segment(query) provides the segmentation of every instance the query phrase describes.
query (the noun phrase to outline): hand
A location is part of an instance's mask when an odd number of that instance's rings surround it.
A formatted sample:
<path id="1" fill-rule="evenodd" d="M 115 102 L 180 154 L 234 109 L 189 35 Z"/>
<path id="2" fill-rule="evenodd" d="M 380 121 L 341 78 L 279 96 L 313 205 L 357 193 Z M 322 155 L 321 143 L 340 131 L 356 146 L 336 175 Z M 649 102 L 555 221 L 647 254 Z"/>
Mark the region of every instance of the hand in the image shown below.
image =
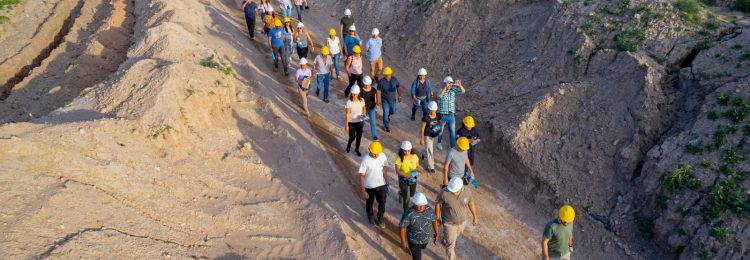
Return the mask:
<path id="1" fill-rule="evenodd" d="M 476 226 L 478 223 L 478 219 L 475 215 L 472 220 L 473 225 Z"/>
<path id="2" fill-rule="evenodd" d="M 414 96 L 412 96 L 412 99 L 415 103 L 417 100 L 418 99 Z"/>
<path id="3" fill-rule="evenodd" d="M 364 190 L 365 189 L 361 190 L 361 193 L 364 198 L 364 199 L 368 199 L 369 197 L 366 191 Z"/>
<path id="4" fill-rule="evenodd" d="M 420 145 L 424 145 L 425 142 L 423 137 L 422 139 L 421 137 L 420 141 Z"/>
<path id="5" fill-rule="evenodd" d="M 397 98 L 397 102 L 399 103 L 403 100 L 402 99 L 399 95 Z"/>
<path id="6" fill-rule="evenodd" d="M 443 185 L 447 186 L 448 184 L 448 179 L 445 179 L 444 177 L 443 181 Z"/>
<path id="7" fill-rule="evenodd" d="M 439 237 L 438 233 L 435 233 L 434 236 L 433 243 L 436 244 L 437 244 L 437 242 L 439 238 Z"/>
<path id="8" fill-rule="evenodd" d="M 345 135 L 348 134 L 349 130 L 348 124 L 347 124 L 344 129 L 344 133 Z"/>
<path id="9" fill-rule="evenodd" d="M 456 85 L 461 86 L 462 86 L 462 84 L 461 80 L 456 80 L 455 83 Z"/>

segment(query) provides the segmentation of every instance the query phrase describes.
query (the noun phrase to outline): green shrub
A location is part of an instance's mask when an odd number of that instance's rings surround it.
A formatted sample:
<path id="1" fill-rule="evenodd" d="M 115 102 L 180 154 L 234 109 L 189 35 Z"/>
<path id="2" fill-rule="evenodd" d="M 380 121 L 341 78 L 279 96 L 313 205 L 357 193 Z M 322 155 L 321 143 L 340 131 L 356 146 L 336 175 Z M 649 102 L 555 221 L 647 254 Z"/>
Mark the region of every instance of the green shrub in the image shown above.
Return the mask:
<path id="1" fill-rule="evenodd" d="M 702 19 L 700 12 L 703 8 L 703 4 L 695 0 L 678 0 L 675 4 L 677 8 L 683 12 L 683 19 L 689 22 L 694 23 L 699 23 Z"/>
<path id="2" fill-rule="evenodd" d="M 622 51 L 627 51 L 632 52 L 637 50 L 640 45 L 642 41 L 646 39 L 645 33 L 643 31 L 635 29 L 628 29 L 616 35 L 614 39 L 615 43 L 615 49 Z"/>
<path id="3" fill-rule="evenodd" d="M 693 155 L 698 154 L 699 154 L 703 151 L 700 145 L 688 144 L 687 144 L 684 149 L 686 153 L 693 154 Z"/>
<path id="4" fill-rule="evenodd" d="M 735 9 L 741 11 L 748 13 L 750 13 L 750 0 L 737 0 L 735 3 Z"/>
<path id="5" fill-rule="evenodd" d="M 3 24 L 9 20 L 9 18 L 5 16 L 0 16 L 0 24 Z"/>
<path id="6" fill-rule="evenodd" d="M 690 187 L 700 186 L 699 182 L 697 186 L 694 181 L 695 179 L 691 165 L 683 164 L 677 168 L 668 172 L 664 176 L 663 183 L 667 190 L 674 194 L 681 193 L 685 188 Z"/>
<path id="7" fill-rule="evenodd" d="M 744 48 L 744 46 L 740 44 L 734 44 L 732 47 L 732 49 L 738 50 Z"/>
<path id="8" fill-rule="evenodd" d="M 735 174 L 735 175 L 728 177 L 719 184 L 714 186 L 713 190 L 709 193 L 708 200 L 708 215 L 712 218 L 718 218 L 722 212 L 730 211 L 740 215 L 747 215 L 750 211 L 750 200 L 748 200 L 748 196 L 736 182 L 740 175 Z"/>
<path id="9" fill-rule="evenodd" d="M 717 112 L 712 110 L 708 112 L 707 117 L 709 119 L 713 121 L 717 120 L 719 117 Z"/>
<path id="10" fill-rule="evenodd" d="M 744 53 L 740 56 L 740 60 L 743 61 L 745 61 L 750 60 L 750 52 L 746 52 Z"/>
<path id="11" fill-rule="evenodd" d="M 726 106 L 728 105 L 730 100 L 730 98 L 732 97 L 725 93 L 720 93 L 716 95 L 717 102 L 719 105 Z"/>
<path id="12" fill-rule="evenodd" d="M 735 107 L 733 108 L 732 108 L 726 112 L 726 117 L 727 117 L 734 123 L 739 123 L 743 121 L 750 111 L 750 108 L 740 107 Z"/>
<path id="13" fill-rule="evenodd" d="M 214 55 L 211 55 L 211 56 L 200 60 L 199 64 L 205 67 L 214 68 L 226 75 L 228 76 L 232 73 L 232 69 L 228 66 L 221 62 L 218 62 L 214 60 Z"/>
<path id="14" fill-rule="evenodd" d="M 2 10 L 6 8 L 9 8 L 20 3 L 22 1 L 20 0 L 0 0 L 0 10 Z"/>
<path id="15" fill-rule="evenodd" d="M 713 238 L 720 242 L 724 242 L 726 238 L 726 229 L 724 226 L 724 222 L 722 221 L 718 221 L 712 228 L 710 233 Z"/>
<path id="16" fill-rule="evenodd" d="M 712 163 L 709 160 L 705 159 L 703 161 L 702 159 L 701 165 L 703 168 L 707 168 L 711 167 Z"/>
<path id="17" fill-rule="evenodd" d="M 736 147 L 731 147 L 731 148 L 724 150 L 723 153 L 722 159 L 726 162 L 730 164 L 735 164 L 743 160 L 744 160 L 744 156 L 742 155 L 738 152 Z"/>
<path id="18" fill-rule="evenodd" d="M 720 26 L 719 22 L 715 21 L 716 20 L 712 20 L 707 22 L 706 21 L 705 28 L 706 28 L 710 30 L 715 30 L 720 28 Z"/>

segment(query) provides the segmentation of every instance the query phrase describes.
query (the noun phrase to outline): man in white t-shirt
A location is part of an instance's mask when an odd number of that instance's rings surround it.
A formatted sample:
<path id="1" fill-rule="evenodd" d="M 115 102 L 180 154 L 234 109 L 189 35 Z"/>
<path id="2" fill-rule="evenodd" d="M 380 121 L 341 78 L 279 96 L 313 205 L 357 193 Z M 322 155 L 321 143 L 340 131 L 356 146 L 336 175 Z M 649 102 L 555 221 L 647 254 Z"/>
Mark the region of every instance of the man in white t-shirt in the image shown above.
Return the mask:
<path id="1" fill-rule="evenodd" d="M 359 168 L 359 178 L 362 190 L 361 191 L 366 200 L 366 212 L 370 223 L 385 229 L 385 223 L 383 219 L 385 211 L 386 196 L 389 191 L 389 185 L 387 175 L 387 158 L 382 152 L 382 145 L 377 141 L 370 143 L 369 150 L 369 155 L 364 157 Z M 373 201 L 377 199 L 378 207 L 377 219 L 373 219 Z"/>

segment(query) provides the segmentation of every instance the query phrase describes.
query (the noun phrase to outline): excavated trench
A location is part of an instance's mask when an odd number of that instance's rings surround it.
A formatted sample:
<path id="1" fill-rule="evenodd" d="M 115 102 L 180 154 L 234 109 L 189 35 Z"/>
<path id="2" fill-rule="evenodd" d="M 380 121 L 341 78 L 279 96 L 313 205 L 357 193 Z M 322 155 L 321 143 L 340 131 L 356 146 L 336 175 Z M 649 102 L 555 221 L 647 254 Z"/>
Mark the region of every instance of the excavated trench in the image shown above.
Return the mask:
<path id="1" fill-rule="evenodd" d="M 116 70 L 126 57 L 126 52 L 130 46 L 135 20 L 133 0 L 105 0 L 82 1 L 63 1 L 57 4 L 52 15 L 45 20 L 38 31 L 21 51 L 4 62 L 0 73 L 3 84 L 0 88 L 0 123 L 27 121 L 43 116 L 54 110 L 67 104 L 77 96 L 86 94 L 81 91 L 100 82 Z"/>

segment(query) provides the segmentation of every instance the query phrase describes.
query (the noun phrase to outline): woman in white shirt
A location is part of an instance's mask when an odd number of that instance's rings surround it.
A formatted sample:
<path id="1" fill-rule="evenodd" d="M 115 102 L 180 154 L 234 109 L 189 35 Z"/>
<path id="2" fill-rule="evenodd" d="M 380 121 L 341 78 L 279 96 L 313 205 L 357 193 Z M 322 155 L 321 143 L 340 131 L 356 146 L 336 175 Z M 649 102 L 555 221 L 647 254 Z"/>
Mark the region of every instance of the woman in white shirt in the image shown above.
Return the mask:
<path id="1" fill-rule="evenodd" d="M 303 115 L 307 116 L 311 115 L 308 109 L 308 104 L 307 97 L 309 94 L 309 86 L 312 79 L 312 73 L 311 69 L 307 66 L 308 62 L 306 58 L 301 58 L 299 62 L 300 68 L 296 72 L 295 76 L 295 80 L 298 85 L 298 90 L 302 102 L 302 106 L 304 110 Z"/>
<path id="2" fill-rule="evenodd" d="M 363 132 L 364 121 L 367 119 L 365 103 L 364 99 L 359 96 L 360 92 L 360 89 L 358 85 L 354 85 L 351 89 L 351 94 L 346 104 L 345 111 L 346 119 L 345 132 L 348 132 L 349 136 L 346 152 L 350 152 L 352 142 L 356 140 L 355 152 L 358 156 L 362 156 L 359 150 L 361 139 Z"/>
<path id="3" fill-rule="evenodd" d="M 332 28 L 329 31 L 329 38 L 326 39 L 326 44 L 329 49 L 331 57 L 332 57 L 335 70 L 334 79 L 339 79 L 339 64 L 341 56 L 342 45 L 340 41 L 339 37 L 336 36 L 336 30 Z"/>

